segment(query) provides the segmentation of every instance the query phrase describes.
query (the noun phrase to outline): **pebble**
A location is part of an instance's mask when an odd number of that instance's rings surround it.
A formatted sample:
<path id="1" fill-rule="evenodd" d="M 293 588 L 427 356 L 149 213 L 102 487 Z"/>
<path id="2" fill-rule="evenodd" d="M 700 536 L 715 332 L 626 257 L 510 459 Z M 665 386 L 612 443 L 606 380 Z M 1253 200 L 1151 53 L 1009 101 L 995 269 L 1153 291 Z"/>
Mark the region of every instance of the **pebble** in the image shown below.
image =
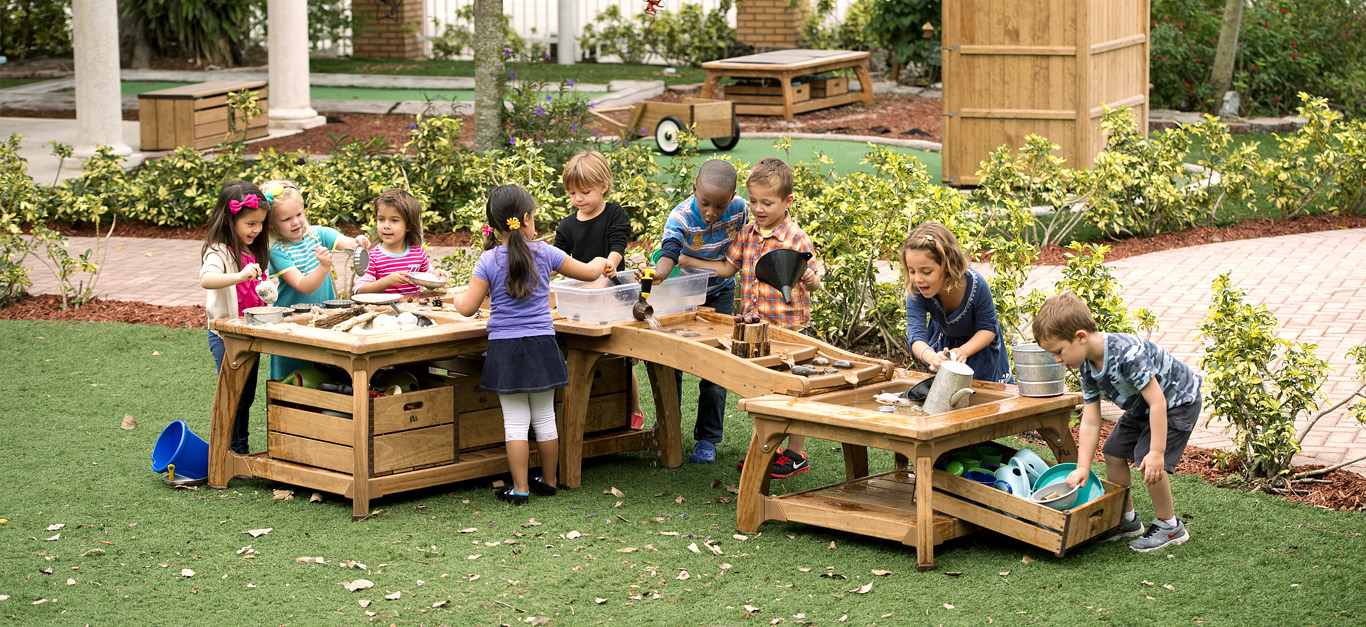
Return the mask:
<path id="1" fill-rule="evenodd" d="M 694 332 L 688 332 L 682 334 L 682 337 L 689 338 L 696 337 L 700 337 L 701 334 Z"/>
<path id="2" fill-rule="evenodd" d="M 817 357 L 812 360 L 812 365 L 817 366 L 826 366 L 830 364 L 829 360 L 823 357 Z"/>
<path id="3" fill-rule="evenodd" d="M 846 360 L 841 360 L 834 362 L 833 367 L 841 369 L 848 369 L 852 368 L 852 363 Z"/>
<path id="4" fill-rule="evenodd" d="M 830 367 L 824 369 L 824 373 L 827 374 L 835 374 L 839 372 L 840 371 L 836 368 Z"/>

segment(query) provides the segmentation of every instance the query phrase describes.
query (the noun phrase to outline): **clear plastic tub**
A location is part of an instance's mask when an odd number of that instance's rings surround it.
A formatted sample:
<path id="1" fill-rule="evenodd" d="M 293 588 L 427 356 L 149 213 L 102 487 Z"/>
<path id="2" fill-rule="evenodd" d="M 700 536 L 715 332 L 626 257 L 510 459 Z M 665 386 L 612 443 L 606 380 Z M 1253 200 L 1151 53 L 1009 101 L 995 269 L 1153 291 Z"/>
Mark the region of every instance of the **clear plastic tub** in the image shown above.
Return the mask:
<path id="1" fill-rule="evenodd" d="M 640 284 L 623 282 L 623 284 L 614 286 L 608 278 L 601 278 L 591 282 L 584 282 L 572 279 L 563 279 L 551 282 L 549 289 L 554 294 L 558 311 L 561 316 L 571 321 L 601 324 L 633 319 L 632 309 L 640 294 Z"/>
<path id="2" fill-rule="evenodd" d="M 653 287 L 646 301 L 653 307 L 656 316 L 692 311 L 705 303 L 708 281 L 715 273 L 711 270 L 695 268 L 679 268 L 676 275 L 672 275 L 663 283 Z"/>

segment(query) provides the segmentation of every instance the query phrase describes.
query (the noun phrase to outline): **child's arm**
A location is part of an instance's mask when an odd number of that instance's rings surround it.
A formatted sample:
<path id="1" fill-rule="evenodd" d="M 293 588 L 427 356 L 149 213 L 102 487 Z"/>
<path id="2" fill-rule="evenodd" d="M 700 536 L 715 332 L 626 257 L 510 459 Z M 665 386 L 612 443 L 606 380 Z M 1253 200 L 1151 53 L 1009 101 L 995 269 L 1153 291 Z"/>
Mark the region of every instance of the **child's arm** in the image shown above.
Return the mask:
<path id="1" fill-rule="evenodd" d="M 414 283 L 413 282 L 406 271 L 395 271 L 382 278 L 370 280 L 363 283 L 359 283 L 356 289 L 356 293 L 381 293 L 394 286 Z"/>
<path id="2" fill-rule="evenodd" d="M 365 235 L 361 234 L 353 238 L 339 235 L 334 242 L 333 246 L 338 249 L 354 249 L 358 247 L 370 249 L 371 243 Z"/>
<path id="3" fill-rule="evenodd" d="M 319 262 L 319 266 L 306 275 L 299 271 L 296 267 L 292 267 L 284 272 L 280 278 L 287 284 L 301 294 L 311 294 L 320 288 L 329 274 L 333 263 L 331 252 L 321 246 L 315 246 L 314 252 Z"/>
<path id="4" fill-rule="evenodd" d="M 243 282 L 259 278 L 262 273 L 260 267 L 257 263 L 249 263 L 240 271 L 235 273 L 217 272 L 209 271 L 200 276 L 201 287 L 205 289 L 219 289 L 234 286 Z"/>
<path id="5" fill-rule="evenodd" d="M 471 276 L 467 290 L 454 299 L 454 305 L 458 313 L 464 316 L 472 316 L 478 312 L 480 306 L 484 301 L 488 294 L 489 282 L 477 276 Z"/>
<path id="6" fill-rule="evenodd" d="M 968 341 L 953 350 L 957 355 L 959 361 L 964 361 L 969 357 L 988 347 L 996 338 L 1000 328 L 992 295 L 988 286 L 983 279 L 974 272 L 964 276 L 968 281 L 983 281 L 973 300 L 968 305 L 972 310 L 975 331 Z"/>
<path id="7" fill-rule="evenodd" d="M 629 215 L 618 204 L 613 203 L 608 206 L 609 220 L 607 231 L 608 254 L 607 259 L 611 267 L 611 272 L 606 276 L 615 276 L 617 270 L 623 259 L 632 234 Z"/>
<path id="8" fill-rule="evenodd" d="M 1068 475 L 1065 482 L 1072 487 L 1076 487 L 1084 483 L 1089 476 L 1090 466 L 1099 442 L 1101 413 L 1098 401 L 1084 404 L 1079 429 L 1078 463 L 1075 470 Z"/>
<path id="9" fill-rule="evenodd" d="M 1142 473 L 1145 484 L 1150 485 L 1160 482 L 1165 474 L 1165 458 L 1168 423 L 1165 396 L 1155 376 L 1141 390 L 1141 394 L 1149 406 L 1150 434 L 1150 450 L 1139 463 L 1138 468 Z"/>
<path id="10" fill-rule="evenodd" d="M 601 257 L 597 257 L 586 263 L 577 261 L 571 257 L 566 256 L 562 264 L 556 271 L 564 276 L 582 281 L 591 281 L 603 276 L 608 266 L 608 259 Z"/>
<path id="11" fill-rule="evenodd" d="M 721 260 L 711 261 L 685 255 L 680 255 L 678 265 L 685 268 L 698 268 L 709 269 L 715 271 L 717 277 L 722 279 L 731 277 L 738 272 L 738 268 L 725 259 Z M 662 264 L 660 270 L 663 271 Z"/>
<path id="12" fill-rule="evenodd" d="M 994 341 L 996 335 L 993 331 L 978 330 L 970 337 L 969 341 L 951 351 L 956 355 L 958 361 L 964 361 L 969 357 L 984 349 Z"/>

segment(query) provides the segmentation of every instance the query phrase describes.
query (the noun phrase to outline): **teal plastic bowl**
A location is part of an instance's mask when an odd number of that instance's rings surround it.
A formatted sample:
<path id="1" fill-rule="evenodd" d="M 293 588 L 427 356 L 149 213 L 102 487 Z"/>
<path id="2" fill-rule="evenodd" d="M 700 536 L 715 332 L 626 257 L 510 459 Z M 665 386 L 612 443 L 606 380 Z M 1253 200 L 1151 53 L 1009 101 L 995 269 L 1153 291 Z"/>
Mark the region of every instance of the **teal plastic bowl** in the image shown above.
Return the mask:
<path id="1" fill-rule="evenodd" d="M 1032 488 L 1035 493 L 1049 485 L 1065 481 L 1067 475 L 1077 468 L 1076 463 L 1062 463 L 1053 466 L 1041 474 L 1035 481 Z M 1104 488 L 1095 472 L 1090 471 L 1086 485 L 1078 493 L 1075 501 L 1070 507 L 1079 506 L 1104 495 Z"/>

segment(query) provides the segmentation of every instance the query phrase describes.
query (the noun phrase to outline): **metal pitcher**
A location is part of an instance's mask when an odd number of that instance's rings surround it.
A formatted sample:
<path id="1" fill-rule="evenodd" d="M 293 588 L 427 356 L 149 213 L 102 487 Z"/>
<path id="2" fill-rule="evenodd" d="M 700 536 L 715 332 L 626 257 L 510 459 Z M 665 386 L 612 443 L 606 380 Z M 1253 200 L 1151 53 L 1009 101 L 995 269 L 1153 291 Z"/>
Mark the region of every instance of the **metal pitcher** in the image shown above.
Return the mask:
<path id="1" fill-rule="evenodd" d="M 967 407 L 969 402 L 969 396 L 975 393 L 971 386 L 974 370 L 964 363 L 955 361 L 945 361 L 940 365 L 927 397 L 923 404 L 924 411 L 928 414 L 933 415 Z"/>

